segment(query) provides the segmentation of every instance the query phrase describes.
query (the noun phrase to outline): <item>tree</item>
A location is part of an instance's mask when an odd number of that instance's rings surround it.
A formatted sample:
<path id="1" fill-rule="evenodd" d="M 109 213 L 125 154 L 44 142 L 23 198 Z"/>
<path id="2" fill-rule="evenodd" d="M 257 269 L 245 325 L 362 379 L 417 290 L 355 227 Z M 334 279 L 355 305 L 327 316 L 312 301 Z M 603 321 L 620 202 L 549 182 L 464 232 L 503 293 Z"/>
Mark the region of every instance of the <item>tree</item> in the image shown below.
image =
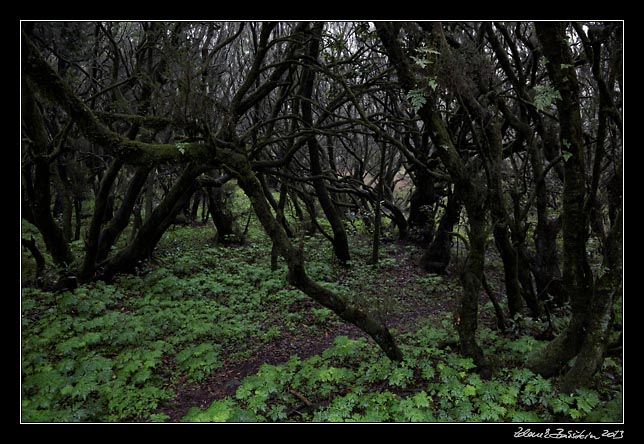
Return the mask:
<path id="1" fill-rule="evenodd" d="M 610 240 L 604 254 L 604 271 L 595 279 L 586 255 L 588 211 L 584 207 L 586 199 L 584 136 L 580 102 L 580 87 L 566 31 L 567 23 L 536 23 L 536 30 L 545 55 L 548 59 L 548 74 L 559 94 L 557 105 L 560 122 L 560 140 L 567 153 L 564 164 L 563 229 L 564 254 L 563 259 L 563 284 L 566 297 L 570 299 L 572 310 L 572 318 L 567 328 L 541 352 L 531 358 L 527 363 L 530 368 L 544 375 L 552 375 L 575 356 L 575 362 L 562 380 L 562 388 L 568 392 L 586 384 L 601 365 L 606 349 L 614 298 L 621 283 L 621 246 L 622 214 L 619 208 L 611 216 L 611 226 L 607 235 Z M 616 209 L 622 197 L 617 188 L 612 190 L 610 198 Z M 613 172 L 613 181 L 621 184 L 621 171 L 617 167 Z M 596 144 L 596 150 L 603 151 L 603 139 Z M 600 49 L 602 42 L 595 42 L 595 48 Z M 596 52 L 593 57 L 601 57 Z"/>
<path id="2" fill-rule="evenodd" d="M 108 128 L 80 99 L 43 58 L 31 39 L 23 33 L 23 66 L 27 82 L 37 88 L 40 95 L 57 104 L 75 123 L 86 139 L 101 146 L 121 162 L 133 165 L 161 165 L 167 163 L 184 163 L 185 167 L 164 198 L 139 229 L 131 243 L 111 257 L 102 265 L 101 278 L 110 280 L 117 272 L 130 271 L 150 255 L 156 244 L 179 210 L 185 206 L 193 192 L 196 179 L 207 169 L 221 167 L 229 171 L 249 198 L 259 220 L 281 256 L 286 260 L 289 270 L 289 282 L 318 302 L 368 333 L 391 359 L 399 361 L 403 356 L 386 327 L 363 311 L 349 305 L 346 299 L 319 285 L 307 276 L 302 255 L 291 243 L 283 227 L 271 212 L 252 164 L 252 153 L 243 149 L 244 129 L 242 118 L 254 107 L 278 87 L 280 79 L 290 66 L 290 61 L 301 46 L 298 34 L 307 29 L 308 24 L 300 24 L 293 29 L 294 38 L 269 40 L 276 23 L 264 23 L 261 27 L 255 56 L 234 93 L 229 95 L 229 102 L 217 130 L 206 124 L 201 128 L 196 121 L 187 121 L 188 128 L 199 141 L 178 142 L 167 144 L 145 142 L 122 136 Z M 282 59 L 274 61 L 273 67 L 265 77 L 263 65 L 270 49 L 277 47 L 280 41 L 286 42 Z M 116 162 L 107 179 L 100 184 L 104 190 L 119 167 Z M 40 232 L 45 236 L 58 236 L 58 231 L 47 232 L 48 226 Z M 90 239 L 97 239 L 96 228 L 90 232 Z M 97 221 L 102 211 L 100 204 L 95 214 Z M 179 119 L 179 125 L 186 126 L 185 120 Z M 86 252 L 92 256 L 96 253 L 92 249 Z M 101 190 L 98 196 L 103 197 L 106 193 Z"/>
<path id="3" fill-rule="evenodd" d="M 212 216 L 220 249 L 244 236 L 227 200 L 227 190 L 240 189 L 249 198 L 254 214 L 272 243 L 271 264 L 277 270 L 280 257 L 287 263 L 289 283 L 370 335 L 392 360 L 402 360 L 402 354 L 384 322 L 309 278 L 302 251 L 294 244 L 300 233 L 321 234 L 329 241 L 337 261 L 348 266 L 352 257 L 347 228 L 359 226 L 372 242 L 371 262 L 377 263 L 381 239 L 394 232 L 424 248 L 417 261 L 427 272 L 445 274 L 457 271 L 462 284 L 456 318 L 460 352 L 485 372 L 490 366 L 476 338 L 482 289 L 491 294 L 486 275 L 498 257 L 503 291 L 495 306 L 500 326 L 507 313 L 516 320 L 526 315 L 549 322 L 548 333 L 560 333 L 543 351 L 529 358 L 527 366 L 544 375 L 555 375 L 575 356 L 575 364 L 561 381 L 567 391 L 587 383 L 604 356 L 614 305 L 621 289 L 622 179 L 621 24 L 610 22 L 541 23 L 469 22 L 288 22 L 123 22 L 27 23 L 23 24 L 22 134 L 23 138 L 22 187 L 23 218 L 38 229 L 59 279 L 59 289 L 135 271 L 151 257 L 162 235 L 173 223 L 194 221 L 200 206 L 205 217 Z M 35 258 L 42 284 L 46 264 L 34 242 L 24 237 L 23 244 Z M 554 319 L 571 302 L 571 322 L 563 332 L 555 332 Z M 467 256 L 456 264 L 451 260 L 452 245 L 456 238 L 467 245 Z M 586 255 L 596 245 L 603 264 Z"/>

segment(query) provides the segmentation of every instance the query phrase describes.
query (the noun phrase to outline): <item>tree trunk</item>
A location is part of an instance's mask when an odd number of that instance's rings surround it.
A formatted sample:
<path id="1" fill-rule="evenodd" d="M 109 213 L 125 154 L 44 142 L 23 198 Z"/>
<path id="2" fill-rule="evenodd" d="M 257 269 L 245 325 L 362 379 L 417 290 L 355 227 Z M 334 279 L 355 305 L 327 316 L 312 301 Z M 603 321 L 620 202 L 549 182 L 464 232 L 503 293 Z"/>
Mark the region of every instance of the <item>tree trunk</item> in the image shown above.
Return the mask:
<path id="1" fill-rule="evenodd" d="M 271 192 L 265 176 L 262 174 L 257 174 L 258 178 L 262 186 L 262 189 L 269 203 L 277 215 L 278 221 L 282 224 L 290 239 L 293 237 L 293 233 L 288 225 L 284 216 L 284 206 L 286 202 L 286 196 L 284 191 L 286 186 L 283 182 L 280 189 L 280 193 L 279 202 L 276 201 Z"/>
<path id="2" fill-rule="evenodd" d="M 213 187 L 208 189 L 207 193 L 209 201 L 209 208 L 215 226 L 217 231 L 216 240 L 217 243 L 223 245 L 239 242 L 241 238 L 239 231 L 235 226 L 235 221 L 226 204 L 222 187 Z"/>
<path id="3" fill-rule="evenodd" d="M 471 357 L 476 365 L 482 368 L 488 367 L 482 350 L 478 345 L 475 338 L 478 322 L 478 305 L 483 276 L 485 256 L 486 230 L 485 211 L 481 206 L 480 202 L 472 202 L 466 206 L 469 225 L 469 252 L 462 270 L 460 277 L 463 289 L 458 305 L 459 321 L 457 325 L 459 336 L 461 354 L 467 357 Z"/>
<path id="4" fill-rule="evenodd" d="M 147 175 L 147 180 L 145 190 L 144 219 L 146 222 L 151 215 L 154 209 L 154 185 L 157 174 L 156 168 L 152 170 L 152 173 Z"/>
<path id="5" fill-rule="evenodd" d="M 55 164 L 56 175 L 54 175 L 54 179 L 57 195 L 61 205 L 62 232 L 64 237 L 67 242 L 71 241 L 73 236 L 72 231 L 72 219 L 73 207 L 71 195 L 66 179 L 64 167 L 59 156 Z"/>
<path id="6" fill-rule="evenodd" d="M 144 260 L 149 257 L 163 234 L 173 222 L 175 217 L 188 201 L 194 189 L 196 177 L 204 171 L 207 167 L 191 164 L 187 166 L 161 202 L 153 211 L 149 218 L 142 225 L 133 241 L 106 263 L 99 278 L 110 281 L 115 274 L 122 272 L 131 272 Z"/>
<path id="7" fill-rule="evenodd" d="M 76 193 L 75 192 L 74 199 L 75 223 L 75 227 L 73 240 L 75 241 L 79 240 L 81 235 L 82 219 L 82 207 L 83 201 L 81 196 Z"/>
<path id="8" fill-rule="evenodd" d="M 189 222 L 191 223 L 195 223 L 197 221 L 198 217 L 198 211 L 202 198 L 202 190 L 196 190 L 193 196 L 193 201 L 190 210 Z"/>
<path id="9" fill-rule="evenodd" d="M 322 177 L 323 171 L 320 159 L 321 146 L 314 134 L 307 140 L 311 173 L 317 179 L 313 179 L 313 185 L 321 207 L 331 226 L 333 233 L 333 249 L 336 257 L 342 265 L 351 260 L 347 235 L 344 228 L 344 224 L 337 209 L 332 200 L 326 185 Z M 301 103 L 302 117 L 306 127 L 312 127 L 313 123 L 311 102 L 314 84 L 315 72 L 308 66 L 303 66 L 301 93 L 304 99 Z M 309 57 L 313 60 L 317 60 L 319 52 L 319 46 L 323 23 L 315 24 L 310 33 L 311 37 L 307 52 Z"/>
<path id="10" fill-rule="evenodd" d="M 532 264 L 525 245 L 525 238 L 518 238 L 521 236 L 513 236 L 513 241 L 515 242 L 518 262 L 518 279 L 521 286 L 521 294 L 528 308 L 533 319 L 538 319 L 542 314 L 542 304 L 537 297 L 535 292 L 532 271 Z"/>
<path id="11" fill-rule="evenodd" d="M 461 274 L 463 292 L 459 301 L 459 321 L 457 326 L 462 354 L 473 359 L 482 371 L 486 370 L 487 364 L 481 348 L 477 345 L 475 335 L 477 326 L 478 308 L 478 299 L 483 273 L 485 246 L 485 206 L 484 192 L 475 184 L 475 180 L 465 167 L 438 110 L 433 108 L 432 102 L 427 102 L 417 111 L 429 131 L 430 137 L 435 146 L 440 147 L 437 152 L 455 184 L 457 191 L 462 197 L 467 214 L 470 231 L 470 250 Z M 390 23 L 376 22 L 375 27 L 392 64 L 395 68 L 400 83 L 404 90 L 409 91 L 417 87 L 410 60 L 406 55 L 398 39 L 399 27 Z M 440 23 L 434 23 L 437 34 L 442 34 L 442 29 Z M 448 45 L 444 44 L 445 50 L 449 51 Z"/>
<path id="12" fill-rule="evenodd" d="M 457 193 L 450 193 L 448 197 L 447 204 L 444 212 L 439 223 L 438 228 L 430 246 L 425 251 L 420 261 L 421 265 L 426 272 L 444 275 L 451 259 L 452 237 L 452 233 L 454 226 L 458 221 L 462 204 Z"/>
<path id="13" fill-rule="evenodd" d="M 147 166 L 137 168 L 131 180 L 127 190 L 119 208 L 112 219 L 102 230 L 99 240 L 99 244 L 96 261 L 100 263 L 105 260 L 120 234 L 127 226 L 139 195 L 148 177 L 151 167 Z M 136 234 L 133 226 L 133 235 Z"/>
<path id="14" fill-rule="evenodd" d="M 547 198 L 547 190 L 545 181 L 543 164 L 544 158 L 542 151 L 534 145 L 530 151 L 531 161 L 535 179 L 537 222 L 534 236 L 535 248 L 534 269 L 538 298 L 544 301 L 548 300 L 548 295 L 554 298 L 554 302 L 560 305 L 564 302 L 561 298 L 560 292 L 551 291 L 554 287 L 551 282 L 561 279 L 561 274 L 557 253 L 556 238 L 560 228 L 560 219 L 550 219 L 548 215 Z"/>
<path id="15" fill-rule="evenodd" d="M 101 227 L 103 223 L 108 204 L 108 200 L 111 189 L 114 182 L 123 165 L 123 161 L 118 158 L 116 158 L 103 176 L 99 188 L 94 205 L 94 212 L 87 234 L 85 241 L 85 255 L 83 263 L 78 274 L 79 280 L 83 281 L 87 281 L 94 275 L 98 252 Z"/>
<path id="16" fill-rule="evenodd" d="M 495 244 L 500 254 L 503 263 L 504 279 L 509 311 L 511 317 L 524 314 L 524 308 L 521 289 L 518 276 L 518 257 L 516 251 L 511 243 L 507 227 L 503 224 L 497 224 L 494 228 L 494 234 Z"/>
<path id="17" fill-rule="evenodd" d="M 27 82 L 23 80 L 22 97 L 22 115 L 23 125 L 26 133 L 33 143 L 31 150 L 36 157 L 33 160 L 33 177 L 31 165 L 23 169 L 23 177 L 25 181 L 28 200 L 34 223 L 43 237 L 47 250 L 51 255 L 54 262 L 65 269 L 72 264 L 73 257 L 67 241 L 62 230 L 56 223 L 51 213 L 50 166 L 46 151 L 48 144 L 48 139 L 42 116 L 38 107 L 32 91 Z"/>
<path id="18" fill-rule="evenodd" d="M 434 180 L 432 176 L 423 170 L 417 170 L 414 179 L 414 190 L 410 198 L 410 206 L 408 222 L 410 230 L 413 232 L 414 238 L 421 246 L 426 247 L 432 242 L 434 235 L 434 222 L 432 209 L 435 204 L 437 199 L 434 187 Z"/>
<path id="19" fill-rule="evenodd" d="M 545 55 L 551 62 L 547 65 L 549 77 L 561 96 L 557 103 L 559 117 L 561 146 L 570 154 L 564 164 L 563 219 L 563 285 L 566 296 L 571 300 L 572 316 L 569 327 L 538 353 L 530 357 L 526 364 L 530 369 L 545 376 L 554 375 L 573 357 L 578 356 L 572 369 L 562 379 L 563 388 L 568 392 L 587 382 L 589 378 L 598 368 L 605 350 L 600 342 L 604 339 L 607 311 L 610 311 L 612 295 L 617 291 L 620 275 L 621 255 L 610 260 L 611 267 L 598 281 L 593 289 L 592 275 L 586 256 L 586 219 L 584 211 L 585 179 L 584 144 L 579 99 L 579 86 L 566 34 L 566 24 L 555 22 L 539 23 L 535 27 Z M 618 217 L 620 227 L 614 226 L 612 232 L 613 249 L 621 250 L 621 217 Z"/>
<path id="20" fill-rule="evenodd" d="M 398 240 L 408 240 L 408 223 L 402 211 L 392 202 L 385 200 L 383 204 L 392 214 L 392 221 L 398 229 Z"/>
<path id="21" fill-rule="evenodd" d="M 33 256 L 36 263 L 36 271 L 35 275 L 36 281 L 40 278 L 45 268 L 46 263 L 44 257 L 39 250 L 36 245 L 35 241 L 32 236 L 30 240 L 23 238 L 21 239 L 21 243 L 23 247 L 27 248 Z"/>
<path id="22" fill-rule="evenodd" d="M 403 356 L 392 335 L 386 327 L 361 310 L 351 306 L 345 298 L 320 285 L 308 277 L 305 270 L 302 252 L 295 248 L 291 243 L 284 229 L 273 215 L 262 191 L 259 181 L 247 161 L 239 156 L 241 158 L 227 158 L 228 163 L 232 168 L 240 186 L 248 197 L 255 213 L 263 227 L 282 257 L 286 260 L 289 269 L 288 276 L 289 283 L 294 286 L 325 307 L 330 309 L 343 319 L 353 324 L 372 337 L 389 358 L 394 361 L 401 361 Z"/>

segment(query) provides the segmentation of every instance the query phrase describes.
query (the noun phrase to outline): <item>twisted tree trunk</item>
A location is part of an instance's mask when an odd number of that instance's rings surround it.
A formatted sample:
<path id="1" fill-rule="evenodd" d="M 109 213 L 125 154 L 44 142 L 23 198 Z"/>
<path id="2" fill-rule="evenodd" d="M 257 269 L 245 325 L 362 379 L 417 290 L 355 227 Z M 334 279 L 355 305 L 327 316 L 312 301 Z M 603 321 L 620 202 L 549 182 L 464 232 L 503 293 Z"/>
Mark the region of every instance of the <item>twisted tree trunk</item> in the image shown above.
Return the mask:
<path id="1" fill-rule="evenodd" d="M 585 192 L 585 175 L 584 144 L 579 99 L 579 86 L 566 33 L 566 24 L 550 22 L 536 24 L 537 35 L 543 48 L 544 54 L 551 62 L 547 65 L 549 77 L 562 96 L 557 102 L 560 125 L 561 146 L 571 154 L 564 163 L 563 228 L 564 253 L 563 258 L 563 285 L 565 293 L 571 303 L 572 317 L 568 327 L 540 352 L 527 359 L 528 368 L 545 376 L 555 375 L 571 358 L 576 357 L 574 365 L 561 379 L 562 391 L 571 392 L 576 388 L 587 384 L 603 362 L 614 297 L 621 283 L 621 254 L 622 214 L 620 208 L 613 217 L 604 263 L 606 271 L 594 282 L 592 272 L 587 262 L 586 252 L 587 226 L 584 208 Z M 621 184 L 621 178 L 618 171 L 615 179 Z M 619 203 L 620 197 L 614 195 L 612 199 Z"/>
<path id="2" fill-rule="evenodd" d="M 387 356 L 394 361 L 402 361 L 403 356 L 393 337 L 386 326 L 376 320 L 363 311 L 350 305 L 345 298 L 322 286 L 310 278 L 306 273 L 302 252 L 293 246 L 284 229 L 272 213 L 269 205 L 265 197 L 258 179 L 247 160 L 241 155 L 230 153 L 223 160 L 233 171 L 238 183 L 249 199 L 254 211 L 265 231 L 272 241 L 275 248 L 288 264 L 288 282 L 325 307 L 330 309 L 342 319 L 355 325 L 374 339 Z"/>

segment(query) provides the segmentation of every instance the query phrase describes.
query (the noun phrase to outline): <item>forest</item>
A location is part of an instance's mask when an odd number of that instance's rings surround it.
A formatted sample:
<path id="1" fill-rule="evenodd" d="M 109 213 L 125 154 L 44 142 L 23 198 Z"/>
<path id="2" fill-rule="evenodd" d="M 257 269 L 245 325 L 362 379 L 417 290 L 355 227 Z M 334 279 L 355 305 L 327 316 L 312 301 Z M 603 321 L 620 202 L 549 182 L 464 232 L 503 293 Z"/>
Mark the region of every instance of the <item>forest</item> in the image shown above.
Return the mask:
<path id="1" fill-rule="evenodd" d="M 248 422 L 594 423 L 623 423 L 623 22 L 291 21 L 260 22 L 132 21 L 22 21 L 20 49 L 21 180 L 20 423 Z"/>

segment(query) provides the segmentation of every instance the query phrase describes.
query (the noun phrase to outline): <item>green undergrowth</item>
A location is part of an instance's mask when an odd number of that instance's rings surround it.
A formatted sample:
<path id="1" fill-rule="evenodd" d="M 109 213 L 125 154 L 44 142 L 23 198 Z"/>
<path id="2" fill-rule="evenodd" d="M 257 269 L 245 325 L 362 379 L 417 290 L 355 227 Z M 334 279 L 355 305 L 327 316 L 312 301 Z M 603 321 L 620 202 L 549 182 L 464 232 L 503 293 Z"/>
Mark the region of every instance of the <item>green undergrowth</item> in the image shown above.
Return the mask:
<path id="1" fill-rule="evenodd" d="M 234 395 L 214 401 L 207 409 L 193 407 L 181 421 L 188 422 L 534 422 L 621 421 L 621 393 L 616 386 L 599 385 L 595 388 L 581 389 L 573 394 L 559 393 L 553 380 L 543 378 L 520 366 L 522 356 L 544 345 L 528 336 L 514 341 L 483 328 L 486 340 L 510 366 L 497 368 L 492 379 L 482 380 L 471 360 L 460 357 L 449 345 L 454 332 L 445 327 L 450 321 L 444 320 L 443 327 L 425 326 L 413 333 L 399 336 L 405 357 L 401 364 L 395 365 L 364 339 L 353 340 L 343 336 L 336 336 L 333 347 L 307 359 L 294 356 L 282 365 L 263 365 L 256 374 L 245 378 Z M 607 371 L 617 363 L 609 358 L 603 367 Z"/>
<path id="2" fill-rule="evenodd" d="M 53 293 L 24 287 L 21 298 L 22 318 L 22 421 L 27 422 L 144 421 L 164 421 L 167 417 L 155 413 L 165 400 L 170 399 L 181 384 L 197 384 L 227 362 L 239 362 L 259 351 L 263 345 L 288 335 L 317 334 L 341 322 L 331 311 L 316 304 L 286 282 L 286 268 L 281 262 L 278 270 L 270 271 L 270 245 L 257 229 L 250 229 L 245 245 L 221 247 L 214 244 L 214 232 L 211 226 L 197 227 L 173 227 L 163 237 L 152 261 L 142 267 L 138 275 L 119 276 L 113 284 L 98 282 L 60 293 Z M 309 258 L 308 271 L 313 278 L 348 297 L 350 287 L 333 282 L 340 268 L 328 260 L 331 250 L 322 239 L 307 238 L 305 250 Z M 378 269 L 356 267 L 354 273 L 372 273 L 362 277 L 366 281 L 376 277 Z"/>
<path id="3" fill-rule="evenodd" d="M 149 264 L 140 276 L 121 276 L 111 285 L 97 282 L 58 294 L 25 287 L 22 292 L 22 421 L 30 422 L 164 420 L 163 416 L 154 413 L 158 406 L 171 397 L 176 384 L 201 381 L 228 360 L 246 358 L 290 328 L 295 330 L 303 319 L 279 320 L 290 306 L 305 297 L 286 285 L 283 269 L 272 273 L 269 268 L 253 262 L 261 257 L 251 246 L 236 249 L 206 246 L 213 230 L 184 228 L 167 232 L 153 265 Z"/>
<path id="4" fill-rule="evenodd" d="M 341 324 L 338 317 L 287 284 L 285 263 L 279 261 L 279 270 L 270 270 L 270 243 L 252 219 L 243 246 L 216 246 L 212 226 L 173 227 L 165 233 L 151 261 L 143 265 L 136 275 L 120 276 L 111 284 L 96 282 L 58 294 L 24 287 L 21 298 L 22 422 L 97 422 L 168 421 L 162 409 L 182 388 L 204 384 L 217 370 L 250 359 L 274 341 L 322 336 Z M 183 421 L 294 421 L 298 422 L 363 421 L 460 421 L 619 421 L 621 410 L 621 362 L 608 358 L 595 387 L 569 396 L 557 392 L 555 384 L 520 367 L 526 355 L 544 345 L 526 333 L 531 329 L 528 321 L 517 322 L 512 333 L 503 335 L 484 326 L 479 329 L 479 341 L 496 368 L 494 379 L 484 382 L 474 371 L 474 365 L 455 351 L 457 334 L 445 313 L 436 313 L 406 329 L 411 333 L 395 334 L 406 357 L 401 366 L 393 365 L 370 340 L 337 337 L 332 348 L 306 359 L 295 356 L 280 366 L 263 365 L 257 374 L 244 378 L 234 396 L 214 401 L 208 409 L 192 408 Z M 379 264 L 368 265 L 371 253 L 368 237 L 352 236 L 352 266 L 346 269 L 334 263 L 332 250 L 325 238 L 303 236 L 302 240 L 309 276 L 379 318 L 408 310 L 424 300 L 449 298 L 459 290 L 455 279 L 405 271 L 404 281 L 400 280 L 405 261 L 416 254 L 413 246 L 382 244 Z M 483 307 L 483 317 L 494 318 L 489 303 Z"/>

